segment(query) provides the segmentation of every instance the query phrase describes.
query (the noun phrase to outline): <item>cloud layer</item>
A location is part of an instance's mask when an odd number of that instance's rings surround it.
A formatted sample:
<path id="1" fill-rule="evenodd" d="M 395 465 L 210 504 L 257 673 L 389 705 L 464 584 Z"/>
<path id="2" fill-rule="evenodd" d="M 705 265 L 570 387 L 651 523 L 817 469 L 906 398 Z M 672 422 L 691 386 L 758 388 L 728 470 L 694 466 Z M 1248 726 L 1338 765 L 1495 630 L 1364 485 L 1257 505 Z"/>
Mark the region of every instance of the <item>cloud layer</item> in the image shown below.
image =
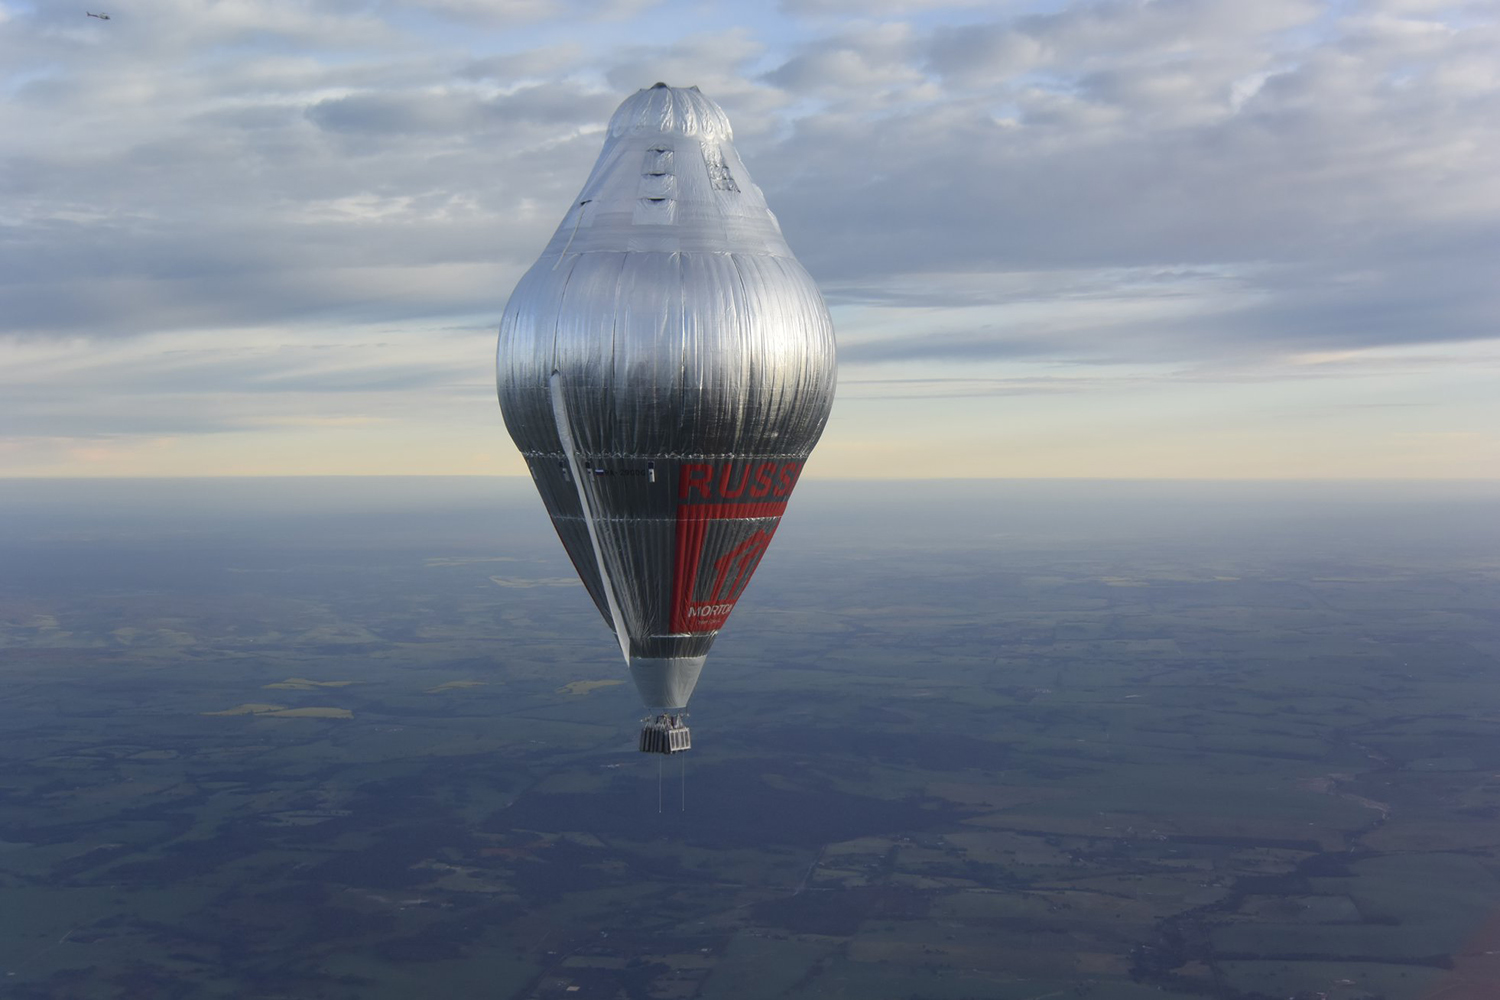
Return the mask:
<path id="1" fill-rule="evenodd" d="M 178 462 L 216 472 L 208 439 L 260 456 L 337 440 L 370 471 L 376 426 L 415 412 L 395 436 L 446 435 L 459 472 L 514 469 L 496 432 L 483 345 L 511 287 L 540 249 L 593 162 L 609 112 L 630 91 L 658 80 L 699 86 L 729 111 L 740 151 L 837 313 L 849 400 L 906 398 L 913 378 L 933 397 L 993 399 L 995 387 L 1049 386 L 1096 407 L 1130 405 L 1129 392 L 1180 392 L 1184 413 L 1205 381 L 1260 385 L 1389 378 L 1391 358 L 1426 357 L 1398 391 L 1437 408 L 1432 434 L 1500 413 L 1442 407 L 1469 397 L 1454 385 L 1497 362 L 1500 237 L 1500 3 L 1435 0 L 1124 0 L 1009 4 L 796 2 L 711 11 L 688 3 L 318 2 L 139 0 L 103 21 L 52 4 L 0 0 L 0 352 L 0 473 L 86 472 L 68 449 L 137 454 L 141 441 L 173 441 Z M 835 470 L 858 475 L 879 443 L 834 425 Z M 1378 422 L 1341 429 L 1377 455 Z M 1500 446 L 1479 428 L 1474 475 Z M 935 422 L 935 410 L 911 408 L 903 423 Z M 396 471 L 417 466 L 380 444 Z"/>

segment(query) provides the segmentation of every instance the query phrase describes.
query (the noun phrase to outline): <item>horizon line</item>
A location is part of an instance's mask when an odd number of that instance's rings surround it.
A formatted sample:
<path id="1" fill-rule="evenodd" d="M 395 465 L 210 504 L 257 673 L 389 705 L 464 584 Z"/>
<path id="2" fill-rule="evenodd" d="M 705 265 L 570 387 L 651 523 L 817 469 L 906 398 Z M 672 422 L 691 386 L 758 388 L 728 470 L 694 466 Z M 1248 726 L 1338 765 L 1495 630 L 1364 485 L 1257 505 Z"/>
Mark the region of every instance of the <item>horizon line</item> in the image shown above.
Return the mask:
<path id="1" fill-rule="evenodd" d="M 813 474 L 801 477 L 800 482 L 873 482 L 896 483 L 949 482 L 1103 482 L 1126 483 L 1188 483 L 1385 484 L 1500 484 L 1500 476 L 1450 477 L 1311 477 L 1237 477 L 1149 476 L 1129 477 L 1088 475 L 1066 476 L 938 476 L 920 477 L 834 476 Z M 531 482 L 528 474 L 483 473 L 228 473 L 193 475 L 90 475 L 68 474 L 42 475 L 0 475 L 0 482 L 52 481 L 133 482 L 145 481 L 295 479 L 506 479 Z"/>

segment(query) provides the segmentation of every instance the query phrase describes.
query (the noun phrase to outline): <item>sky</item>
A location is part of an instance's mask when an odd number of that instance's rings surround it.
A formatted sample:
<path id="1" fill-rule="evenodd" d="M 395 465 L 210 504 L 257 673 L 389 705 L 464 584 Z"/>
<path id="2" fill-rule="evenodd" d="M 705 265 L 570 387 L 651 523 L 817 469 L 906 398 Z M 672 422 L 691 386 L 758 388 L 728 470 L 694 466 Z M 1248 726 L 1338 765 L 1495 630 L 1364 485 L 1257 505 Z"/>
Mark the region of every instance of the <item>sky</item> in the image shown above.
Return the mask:
<path id="1" fill-rule="evenodd" d="M 829 303 L 840 343 L 840 390 L 831 422 L 806 474 L 831 478 L 1024 477 L 1267 479 L 1500 479 L 1500 0 L 988 0 L 791 0 L 727 3 L 632 0 L 91 0 L 0 3 L 0 476 L 245 476 L 375 474 L 525 474 L 494 402 L 494 335 L 510 289 L 543 248 L 595 162 L 611 111 L 638 87 L 696 85 L 727 110 L 740 154 Z"/>

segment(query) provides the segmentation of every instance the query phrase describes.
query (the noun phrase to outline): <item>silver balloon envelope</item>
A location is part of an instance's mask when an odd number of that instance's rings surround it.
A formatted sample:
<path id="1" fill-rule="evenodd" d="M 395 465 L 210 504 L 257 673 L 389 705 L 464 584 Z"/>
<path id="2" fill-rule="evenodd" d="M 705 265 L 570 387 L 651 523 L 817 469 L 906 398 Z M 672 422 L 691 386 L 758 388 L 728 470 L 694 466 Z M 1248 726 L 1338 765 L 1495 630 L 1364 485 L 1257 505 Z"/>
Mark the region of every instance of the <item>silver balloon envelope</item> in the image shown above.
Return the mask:
<path id="1" fill-rule="evenodd" d="M 666 712 L 685 708 L 710 647 L 736 605 L 774 534 L 799 475 L 828 418 L 836 386 L 835 343 L 828 311 L 814 283 L 786 246 L 779 226 L 731 143 L 731 127 L 722 109 L 695 89 L 657 85 L 628 97 L 613 116 L 598 162 L 543 253 L 514 289 L 501 321 L 497 358 L 498 395 L 506 426 L 524 457 L 554 526 L 591 597 L 614 631 L 645 706 Z"/>

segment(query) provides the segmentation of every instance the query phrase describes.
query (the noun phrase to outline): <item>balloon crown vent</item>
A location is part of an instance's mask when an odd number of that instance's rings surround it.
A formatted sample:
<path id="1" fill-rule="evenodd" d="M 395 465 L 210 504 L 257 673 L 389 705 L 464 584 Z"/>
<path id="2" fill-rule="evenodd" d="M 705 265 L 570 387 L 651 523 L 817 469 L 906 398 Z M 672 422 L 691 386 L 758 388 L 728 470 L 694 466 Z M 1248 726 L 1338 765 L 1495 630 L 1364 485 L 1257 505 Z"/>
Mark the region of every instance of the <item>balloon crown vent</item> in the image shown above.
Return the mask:
<path id="1" fill-rule="evenodd" d="M 621 104 L 611 119 L 609 126 L 610 135 L 618 137 L 631 133 L 657 133 L 710 138 L 720 141 L 732 140 L 732 128 L 726 114 L 718 104 L 703 95 L 696 86 L 684 88 L 675 87 L 659 82 L 649 88 L 639 90 Z"/>

